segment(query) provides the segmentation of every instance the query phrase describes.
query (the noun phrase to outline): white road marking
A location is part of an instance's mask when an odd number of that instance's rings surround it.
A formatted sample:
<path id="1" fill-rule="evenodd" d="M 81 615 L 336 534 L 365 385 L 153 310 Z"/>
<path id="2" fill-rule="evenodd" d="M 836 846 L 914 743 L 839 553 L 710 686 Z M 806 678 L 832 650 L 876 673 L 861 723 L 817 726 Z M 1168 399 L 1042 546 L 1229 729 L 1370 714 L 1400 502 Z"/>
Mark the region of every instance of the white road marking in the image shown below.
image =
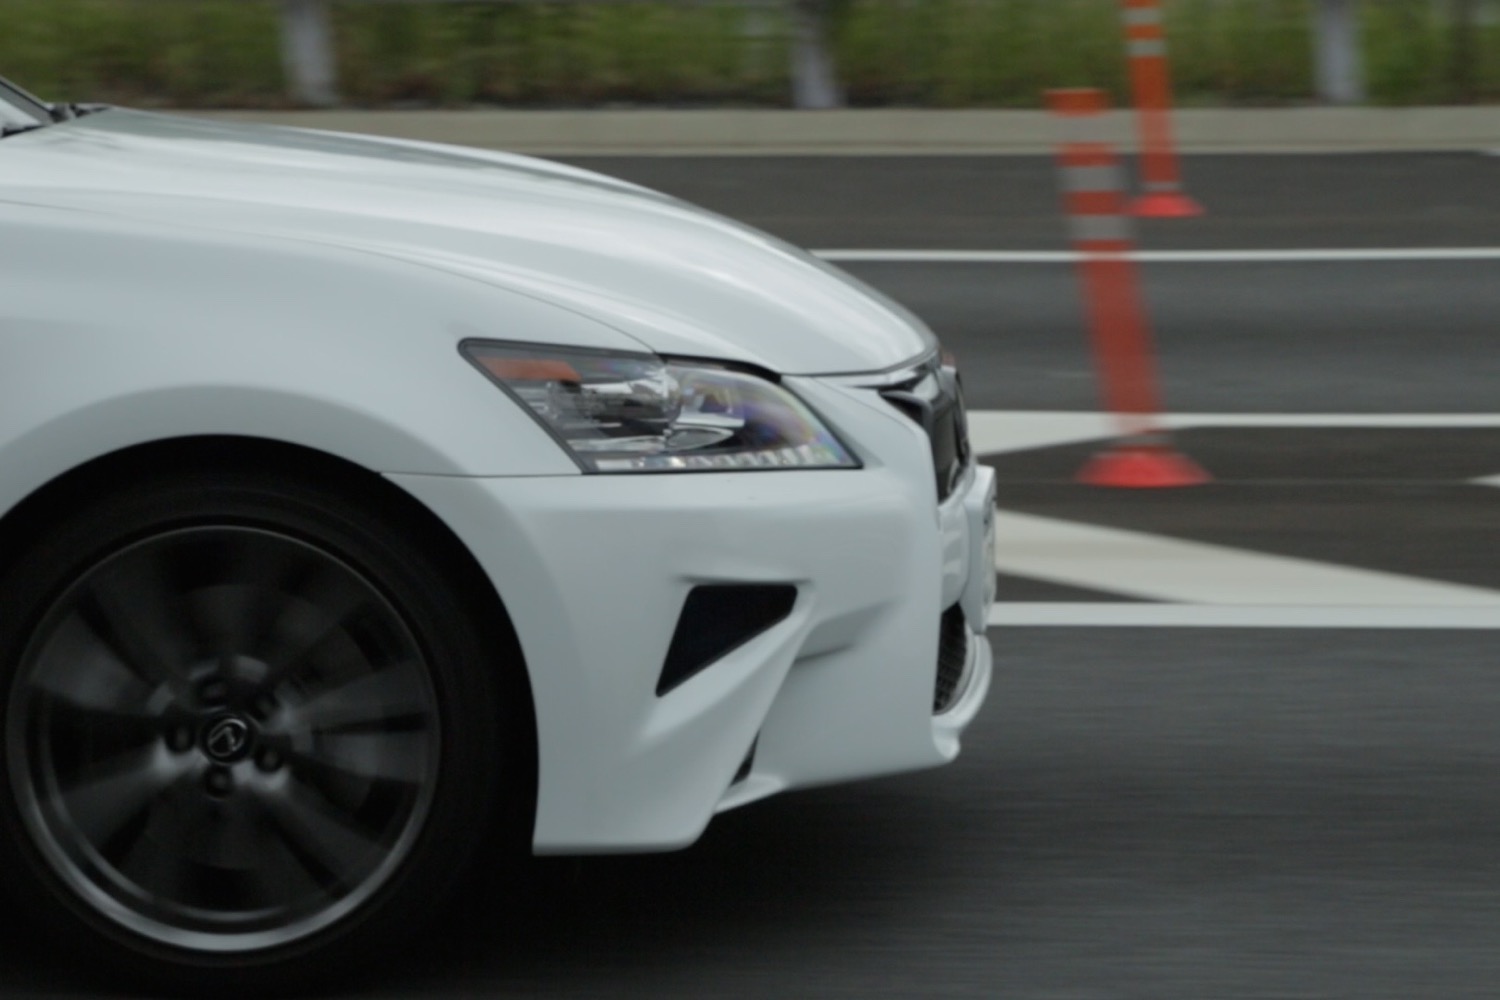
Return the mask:
<path id="1" fill-rule="evenodd" d="M 1292 558 L 1003 511 L 997 513 L 997 569 L 1014 575 L 1167 603 L 1001 602 L 990 615 L 991 625 L 1066 627 L 1179 627 L 1500 629 L 1500 591 Z M 968 415 L 975 453 L 989 455 L 1111 438 L 1119 429 L 1111 415 L 1095 412 L 973 411 Z M 1433 429 L 1500 428 L 1500 414 L 1271 414 L 1181 413 L 1160 416 L 1159 425 L 1168 431 L 1196 427 Z M 1476 478 L 1475 483 L 1500 488 L 1499 475 Z"/>
<path id="2" fill-rule="evenodd" d="M 1084 412 L 1035 412 L 971 410 L 967 415 L 970 440 L 973 452 L 978 455 L 992 455 L 1061 445 L 1110 437 L 1118 433 L 1117 422 L 1108 414 Z"/>
<path id="3" fill-rule="evenodd" d="M 1166 250 L 1136 251 L 1127 255 L 1132 259 L 1142 263 L 1299 263 L 1500 261 L 1500 247 L 1435 247 L 1431 248 L 1370 248 L 1282 250 Z M 823 249 L 812 251 L 817 256 L 832 263 L 914 263 L 1072 264 L 1082 256 L 1074 251 L 901 250 Z"/>
<path id="4" fill-rule="evenodd" d="M 1042 411 L 974 411 L 968 413 L 971 439 L 976 454 L 991 455 L 1110 438 L 1118 433 L 1118 425 L 1111 415 L 1094 412 Z M 1378 414 L 1274 413 L 1270 414 L 1170 413 L 1159 416 L 1158 423 L 1163 429 L 1178 430 L 1201 427 L 1246 428 L 1321 428 L 1428 429 L 1500 428 L 1500 414 Z M 1500 476 L 1490 485 L 1500 485 Z"/>
<path id="5" fill-rule="evenodd" d="M 995 605 L 989 616 L 990 626 L 1015 627 L 1090 627 L 1340 629 L 1500 629 L 1500 610 L 1485 608 L 1414 608 L 1322 606 L 1244 606 L 1068 602 L 1046 603 L 1005 602 Z"/>
<path id="6" fill-rule="evenodd" d="M 1034 579 L 1160 601 L 1192 604 L 1327 607 L 1486 609 L 1500 620 L 1500 591 L 1182 540 L 999 510 L 996 519 L 997 548 L 996 565 L 1000 571 Z"/>
<path id="7" fill-rule="evenodd" d="M 1003 512 L 998 513 L 999 570 L 1043 580 L 1179 603 L 1003 602 L 991 611 L 991 625 L 1196 627 L 1500 629 L 1500 592 L 1086 525 Z M 1120 431 L 1115 419 L 1104 413 L 972 411 L 968 419 L 975 452 L 990 455 L 1110 438 Z M 1197 414 L 1163 414 L 1158 425 L 1167 430 L 1201 427 L 1450 429 L 1500 427 L 1500 414 Z M 1128 256 L 1141 263 L 1263 263 L 1500 261 L 1500 247 L 1442 248 L 1172 251 L 1135 251 Z M 835 263 L 1074 264 L 1083 256 L 1071 251 L 875 250 L 831 249 L 814 253 Z M 1500 488 L 1499 475 L 1473 481 Z"/>

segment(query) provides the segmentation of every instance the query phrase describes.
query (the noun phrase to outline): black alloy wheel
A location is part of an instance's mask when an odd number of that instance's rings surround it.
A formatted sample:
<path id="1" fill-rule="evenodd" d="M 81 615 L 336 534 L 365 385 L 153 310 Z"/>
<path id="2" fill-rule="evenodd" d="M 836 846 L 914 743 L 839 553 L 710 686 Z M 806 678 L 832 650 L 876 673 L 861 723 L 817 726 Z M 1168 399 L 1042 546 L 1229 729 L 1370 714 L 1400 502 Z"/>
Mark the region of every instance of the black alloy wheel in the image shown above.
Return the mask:
<path id="1" fill-rule="evenodd" d="M 1 804 L 19 865 L 0 859 L 23 898 L 39 904 L 64 933 L 103 945 L 103 957 L 141 983 L 194 992 L 204 971 L 234 969 L 237 992 L 276 989 L 366 963 L 454 887 L 488 835 L 497 797 L 524 791 L 521 713 L 513 652 L 476 618 L 476 606 L 410 525 L 383 505 L 316 483 L 250 474 L 164 477 L 87 506 L 38 539 L 0 586 L 13 615 L 0 628 L 6 793 Z"/>

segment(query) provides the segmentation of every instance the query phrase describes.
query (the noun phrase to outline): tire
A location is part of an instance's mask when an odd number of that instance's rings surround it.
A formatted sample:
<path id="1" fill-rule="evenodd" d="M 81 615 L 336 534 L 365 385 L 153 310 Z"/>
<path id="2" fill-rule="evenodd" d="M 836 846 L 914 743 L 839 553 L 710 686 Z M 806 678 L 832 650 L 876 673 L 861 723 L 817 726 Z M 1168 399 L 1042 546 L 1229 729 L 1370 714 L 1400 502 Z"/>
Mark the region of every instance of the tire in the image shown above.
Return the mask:
<path id="1" fill-rule="evenodd" d="M 436 553 L 440 547 L 377 482 L 359 491 L 281 473 L 228 472 L 156 476 L 75 509 L 32 540 L 0 581 L 0 690 L 5 756 L 0 804 L 0 873 L 25 913 L 111 978 L 177 994 L 265 994 L 347 979 L 406 936 L 455 889 L 494 831 L 497 805 L 526 816 L 528 705 L 514 645 Z"/>

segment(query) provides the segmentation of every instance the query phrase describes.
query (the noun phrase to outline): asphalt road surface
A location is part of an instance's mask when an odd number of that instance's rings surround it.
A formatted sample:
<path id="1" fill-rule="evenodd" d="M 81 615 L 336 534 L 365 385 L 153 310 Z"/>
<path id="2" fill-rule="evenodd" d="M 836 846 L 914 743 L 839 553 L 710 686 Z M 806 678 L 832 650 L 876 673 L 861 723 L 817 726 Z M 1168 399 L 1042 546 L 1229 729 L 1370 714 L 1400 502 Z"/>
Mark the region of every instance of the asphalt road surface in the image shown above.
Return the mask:
<path id="1" fill-rule="evenodd" d="M 483 1000 L 502 997 L 962 997 L 1034 1000 L 1495 997 L 1500 981 L 1500 683 L 1495 630 L 1421 628 L 1422 607 L 1400 607 L 1416 627 L 1326 628 L 1008 627 L 991 631 L 999 667 L 991 698 L 955 765 L 937 772 L 783 796 L 718 818 L 698 846 L 671 856 L 538 860 L 517 884 L 484 885 L 439 933 L 416 936 L 398 968 L 349 996 Z M 1216 480 L 1195 490 L 1134 494 L 1079 486 L 1072 473 L 1102 441 L 1062 437 L 987 449 L 1002 479 L 1002 510 L 1033 524 L 1141 543 L 1184 560 L 1181 573 L 1138 573 L 1071 551 L 1069 573 L 1037 569 L 1002 576 L 1008 606 L 1089 609 L 1215 599 L 1229 584 L 1293 587 L 1334 580 L 1301 611 L 1432 593 L 1500 613 L 1500 491 L 1477 481 L 1500 473 L 1500 416 L 1468 426 L 1382 426 L 1369 415 L 1500 413 L 1500 261 L 1333 261 L 1318 263 L 1180 263 L 1145 268 L 1169 406 L 1208 415 L 1176 439 Z M 1064 246 L 1049 163 L 1035 159 L 646 159 L 585 162 L 744 218 L 802 244 L 818 248 L 1057 250 Z M 1208 218 L 1142 228 L 1142 245 L 1154 249 L 1424 248 L 1500 245 L 1500 158 L 1446 155 L 1192 158 L 1186 170 Z M 971 405 L 980 410 L 1094 410 L 1097 397 L 1070 266 L 882 263 L 850 268 L 921 313 L 963 360 Z M 67 972 L 80 956 L 39 956 L 9 944 L 0 919 L 0 996 L 17 1000 L 86 995 Z M 1267 426 L 1234 425 L 1213 414 L 1274 416 Z"/>

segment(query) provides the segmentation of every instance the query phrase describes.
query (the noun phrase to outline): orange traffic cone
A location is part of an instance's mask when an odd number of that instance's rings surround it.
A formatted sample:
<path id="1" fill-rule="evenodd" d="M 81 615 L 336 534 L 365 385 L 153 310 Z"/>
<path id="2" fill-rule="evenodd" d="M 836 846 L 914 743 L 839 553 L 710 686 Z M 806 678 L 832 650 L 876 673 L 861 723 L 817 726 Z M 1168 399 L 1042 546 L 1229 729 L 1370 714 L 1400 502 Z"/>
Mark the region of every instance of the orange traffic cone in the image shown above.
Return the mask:
<path id="1" fill-rule="evenodd" d="M 1182 192 L 1181 176 L 1172 121 L 1170 74 L 1160 0 L 1122 0 L 1126 43 L 1140 138 L 1141 172 L 1145 193 L 1131 204 L 1131 212 L 1138 217 L 1169 218 L 1193 217 L 1205 214 L 1202 206 Z"/>
<path id="2" fill-rule="evenodd" d="M 1139 489 L 1168 488 L 1201 485 L 1211 481 L 1209 474 L 1192 460 L 1174 449 L 1163 435 L 1149 434 L 1123 439 L 1091 458 L 1077 474 L 1077 480 L 1087 485 Z"/>
<path id="3" fill-rule="evenodd" d="M 1104 92 L 1093 89 L 1048 91 L 1048 105 L 1073 132 L 1060 148 L 1059 160 L 1064 198 L 1078 256 L 1083 295 L 1106 407 L 1119 419 L 1125 435 L 1117 445 L 1095 457 L 1079 472 L 1079 481 L 1093 485 L 1134 488 L 1179 487 L 1209 482 L 1209 474 L 1172 448 L 1166 434 L 1155 426 L 1155 415 L 1160 412 L 1149 328 L 1133 256 L 1134 246 L 1124 199 L 1122 175 L 1117 152 L 1110 144 L 1094 140 L 1106 105 Z"/>

